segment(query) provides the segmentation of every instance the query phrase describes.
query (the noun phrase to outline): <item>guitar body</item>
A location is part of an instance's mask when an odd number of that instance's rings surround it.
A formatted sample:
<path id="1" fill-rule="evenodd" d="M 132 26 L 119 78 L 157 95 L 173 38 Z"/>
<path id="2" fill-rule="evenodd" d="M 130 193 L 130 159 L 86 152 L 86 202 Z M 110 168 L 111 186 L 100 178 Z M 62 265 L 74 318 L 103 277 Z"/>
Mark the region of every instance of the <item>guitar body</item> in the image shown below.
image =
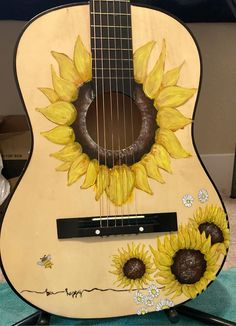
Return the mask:
<path id="1" fill-rule="evenodd" d="M 133 187 L 128 200 L 125 196 L 123 202 L 106 194 L 113 189 L 111 185 L 100 195 L 95 196 L 98 192 L 98 171 L 91 187 L 81 189 L 85 177 L 85 173 L 68 186 L 69 172 L 56 171 L 60 161 L 50 155 L 60 150 L 72 142 L 61 144 L 49 141 L 42 132 L 51 130 L 59 125 L 44 116 L 36 108 L 46 107 L 50 104 L 47 98 L 39 91 L 39 87 L 52 87 L 50 64 L 59 67 L 50 52 L 53 50 L 73 58 L 74 45 L 79 34 L 84 47 L 89 53 L 91 47 L 89 5 L 76 5 L 61 8 L 45 13 L 31 22 L 21 36 L 16 53 L 16 73 L 20 89 L 32 129 L 32 149 L 30 161 L 11 199 L 5 214 L 1 231 L 1 254 L 2 266 L 9 283 L 20 296 L 29 303 L 41 309 L 57 315 L 76 318 L 100 318 L 136 314 L 168 308 L 189 300 L 202 292 L 215 277 L 222 267 L 228 247 L 228 223 L 222 203 L 216 190 L 202 166 L 193 143 L 191 122 L 180 128 L 162 128 L 174 134 L 186 152 L 185 157 L 176 158 L 162 136 L 157 136 L 153 142 L 165 147 L 171 162 L 171 172 L 159 166 L 164 182 L 159 182 L 150 177 L 146 177 L 150 188 L 143 191 L 138 171 L 143 171 L 138 165 L 133 168 L 128 164 L 128 173 L 132 173 Z M 138 6 L 131 6 L 133 52 L 137 51 L 141 47 L 151 41 L 157 42 L 149 57 L 147 71 L 151 71 L 161 53 L 161 44 L 165 39 L 166 49 L 164 72 L 181 66 L 181 71 L 177 82 L 178 86 L 196 90 L 180 105 L 175 103 L 173 110 L 178 110 L 183 116 L 193 119 L 193 113 L 199 88 L 201 68 L 198 50 L 192 37 L 183 25 L 173 18 L 162 12 Z M 135 234 L 123 234 L 106 237 L 71 237 L 58 239 L 57 220 L 61 218 L 66 219 L 92 217 L 104 218 L 168 212 L 175 212 L 177 216 L 178 231 Z M 198 253 L 191 258 L 200 269 L 199 274 L 186 279 L 181 268 L 182 262 L 188 260 L 188 254 Z M 196 223 L 214 225 L 220 233 L 221 238 L 213 242 L 206 232 L 200 232 L 201 227 L 196 227 Z M 177 261 L 178 252 L 187 254 Z M 78 96 L 82 96 L 82 85 Z"/>

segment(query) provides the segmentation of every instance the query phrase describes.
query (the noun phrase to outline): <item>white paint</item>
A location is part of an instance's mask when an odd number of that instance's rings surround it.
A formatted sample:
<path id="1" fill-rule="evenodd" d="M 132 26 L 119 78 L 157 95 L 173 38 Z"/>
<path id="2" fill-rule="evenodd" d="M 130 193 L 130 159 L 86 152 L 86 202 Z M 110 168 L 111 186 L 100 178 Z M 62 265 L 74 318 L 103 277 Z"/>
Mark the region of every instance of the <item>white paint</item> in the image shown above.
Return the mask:
<path id="1" fill-rule="evenodd" d="M 234 153 L 229 153 L 225 154 L 204 154 L 200 155 L 203 162 L 208 172 L 218 189 L 221 194 L 224 195 L 229 196 L 231 192 L 232 180 L 233 173 L 234 159 Z"/>

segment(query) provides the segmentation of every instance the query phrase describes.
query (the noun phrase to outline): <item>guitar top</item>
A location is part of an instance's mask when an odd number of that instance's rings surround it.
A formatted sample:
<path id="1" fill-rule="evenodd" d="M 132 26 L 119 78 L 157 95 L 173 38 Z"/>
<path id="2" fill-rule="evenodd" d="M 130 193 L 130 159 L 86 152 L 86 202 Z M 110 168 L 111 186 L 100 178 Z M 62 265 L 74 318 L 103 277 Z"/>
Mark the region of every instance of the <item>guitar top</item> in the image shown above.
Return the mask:
<path id="1" fill-rule="evenodd" d="M 26 108 L 32 133 L 32 146 L 30 160 L 6 210 L 1 230 L 1 262 L 6 278 L 17 294 L 33 306 L 56 315 L 77 318 L 96 318 L 138 314 L 167 309 L 196 297 L 214 280 L 222 267 L 229 247 L 229 229 L 227 216 L 219 195 L 201 163 L 195 147 L 192 134 L 195 108 L 200 86 L 201 64 L 197 46 L 188 30 L 179 21 L 165 13 L 149 8 L 131 5 L 129 0 L 91 0 L 89 4 L 71 5 L 46 12 L 32 20 L 21 35 L 16 52 L 16 74 L 21 95 Z"/>

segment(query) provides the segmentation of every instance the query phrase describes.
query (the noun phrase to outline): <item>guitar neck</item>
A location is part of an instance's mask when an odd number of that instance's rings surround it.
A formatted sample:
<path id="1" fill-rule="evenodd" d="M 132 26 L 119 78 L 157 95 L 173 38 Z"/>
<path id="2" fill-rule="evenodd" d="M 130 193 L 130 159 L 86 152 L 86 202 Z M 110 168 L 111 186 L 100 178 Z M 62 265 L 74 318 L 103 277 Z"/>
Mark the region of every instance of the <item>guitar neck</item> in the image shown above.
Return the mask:
<path id="1" fill-rule="evenodd" d="M 132 37 L 131 14 L 130 0 L 125 0 L 119 1 L 115 0 L 91 0 L 90 5 L 91 44 L 92 56 L 93 80 L 98 90 L 108 91 L 109 90 L 123 92 L 130 94 L 131 90 L 130 84 L 133 79 L 133 60 Z"/>

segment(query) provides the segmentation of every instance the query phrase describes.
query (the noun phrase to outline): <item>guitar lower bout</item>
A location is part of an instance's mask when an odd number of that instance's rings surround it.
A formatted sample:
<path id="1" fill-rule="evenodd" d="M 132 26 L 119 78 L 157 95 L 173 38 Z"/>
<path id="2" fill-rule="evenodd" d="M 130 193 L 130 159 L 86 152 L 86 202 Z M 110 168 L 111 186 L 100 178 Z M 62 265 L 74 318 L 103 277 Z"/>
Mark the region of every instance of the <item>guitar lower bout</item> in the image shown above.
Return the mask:
<path id="1" fill-rule="evenodd" d="M 192 125 L 199 88 L 201 68 L 198 50 L 193 38 L 182 24 L 165 13 L 156 10 L 130 5 L 129 1 L 102 1 L 94 0 L 88 5 L 78 5 L 63 7 L 44 13 L 30 23 L 20 38 L 16 54 L 16 68 L 18 83 L 30 122 L 33 136 L 33 146 L 31 158 L 6 211 L 1 230 L 1 254 L 2 266 L 9 282 L 20 297 L 40 309 L 57 315 L 75 318 L 100 318 L 136 314 L 140 315 L 173 307 L 197 296 L 214 280 L 223 265 L 229 245 L 229 229 L 227 216 L 221 200 L 199 159 L 192 138 Z"/>

